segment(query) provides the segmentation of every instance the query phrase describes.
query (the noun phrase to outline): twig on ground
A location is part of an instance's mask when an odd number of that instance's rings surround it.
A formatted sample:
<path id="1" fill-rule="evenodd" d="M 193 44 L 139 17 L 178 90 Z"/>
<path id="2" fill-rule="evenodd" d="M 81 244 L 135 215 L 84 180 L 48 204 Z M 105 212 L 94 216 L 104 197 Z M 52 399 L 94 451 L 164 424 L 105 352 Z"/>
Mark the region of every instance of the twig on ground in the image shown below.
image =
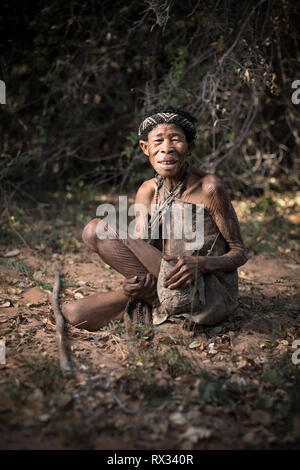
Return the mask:
<path id="1" fill-rule="evenodd" d="M 135 330 L 130 317 L 129 316 L 127 312 L 125 312 L 123 317 L 125 326 L 126 336 L 126 342 L 128 350 L 129 356 L 134 356 L 134 345 L 136 338 L 135 334 Z"/>
<path id="2" fill-rule="evenodd" d="M 111 334 L 112 339 L 114 340 L 116 345 L 120 351 L 122 355 L 122 359 L 120 360 L 123 360 L 126 356 L 126 355 L 122 349 L 119 343 L 121 343 L 119 342 L 123 340 L 121 338 L 117 338 L 116 336 Z"/>
<path id="3" fill-rule="evenodd" d="M 56 333 L 58 345 L 60 366 L 62 373 L 65 377 L 70 377 L 72 374 L 71 366 L 68 358 L 66 344 L 64 338 L 64 320 L 60 309 L 58 297 L 59 296 L 60 280 L 59 272 L 55 270 L 55 277 L 53 290 L 52 297 L 52 303 L 55 316 L 56 324 Z"/>
<path id="4" fill-rule="evenodd" d="M 122 410 L 128 414 L 136 414 L 140 411 L 139 410 L 135 410 L 129 409 L 124 405 L 115 393 L 115 392 L 111 390 L 111 394 L 115 400 Z"/>
<path id="5" fill-rule="evenodd" d="M 83 322 L 78 323 L 75 325 L 73 325 L 77 328 L 80 326 L 84 325 L 82 324 L 86 324 L 89 322 L 85 321 L 81 321 Z"/>

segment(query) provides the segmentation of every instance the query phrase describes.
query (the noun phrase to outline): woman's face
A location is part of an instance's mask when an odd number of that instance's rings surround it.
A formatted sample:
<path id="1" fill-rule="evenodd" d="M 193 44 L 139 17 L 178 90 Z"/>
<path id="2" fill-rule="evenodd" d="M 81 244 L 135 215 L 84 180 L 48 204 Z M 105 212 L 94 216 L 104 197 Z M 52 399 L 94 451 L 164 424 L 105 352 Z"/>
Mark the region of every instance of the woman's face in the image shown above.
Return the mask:
<path id="1" fill-rule="evenodd" d="M 140 141 L 140 145 L 143 151 L 149 158 L 149 160 L 155 171 L 161 176 L 166 177 L 173 178 L 180 175 L 186 157 L 191 150 L 192 144 L 187 143 L 185 135 L 182 129 L 175 124 L 159 124 L 149 132 L 147 141 Z"/>

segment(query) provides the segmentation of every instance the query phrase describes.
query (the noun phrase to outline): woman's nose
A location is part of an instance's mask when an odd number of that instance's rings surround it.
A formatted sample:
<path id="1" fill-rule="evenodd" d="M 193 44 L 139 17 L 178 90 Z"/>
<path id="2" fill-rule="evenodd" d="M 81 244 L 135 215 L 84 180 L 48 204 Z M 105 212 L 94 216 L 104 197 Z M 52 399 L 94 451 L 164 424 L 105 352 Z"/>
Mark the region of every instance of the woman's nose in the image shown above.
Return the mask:
<path id="1" fill-rule="evenodd" d="M 174 149 L 170 141 L 166 139 L 165 141 L 164 139 L 161 150 L 163 153 L 170 153 L 174 151 Z"/>

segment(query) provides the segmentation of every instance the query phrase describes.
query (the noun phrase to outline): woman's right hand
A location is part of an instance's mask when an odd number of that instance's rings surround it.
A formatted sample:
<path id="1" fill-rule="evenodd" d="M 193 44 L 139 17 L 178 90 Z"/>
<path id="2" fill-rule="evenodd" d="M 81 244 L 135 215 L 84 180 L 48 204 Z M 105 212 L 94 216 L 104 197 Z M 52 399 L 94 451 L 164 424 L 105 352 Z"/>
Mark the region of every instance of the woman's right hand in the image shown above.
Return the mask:
<path id="1" fill-rule="evenodd" d="M 155 299 L 156 299 L 157 295 L 156 287 L 157 281 L 155 277 L 152 274 L 148 273 L 144 276 L 135 276 L 131 278 L 126 278 L 123 283 L 123 290 L 126 296 L 145 300 L 150 306 Z"/>

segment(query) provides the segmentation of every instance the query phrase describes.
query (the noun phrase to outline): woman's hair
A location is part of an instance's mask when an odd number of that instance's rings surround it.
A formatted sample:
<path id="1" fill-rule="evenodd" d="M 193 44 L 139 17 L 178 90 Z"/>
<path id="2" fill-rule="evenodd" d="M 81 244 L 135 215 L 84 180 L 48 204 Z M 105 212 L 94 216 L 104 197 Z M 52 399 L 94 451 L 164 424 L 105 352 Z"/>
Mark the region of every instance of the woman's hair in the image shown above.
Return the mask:
<path id="1" fill-rule="evenodd" d="M 179 126 L 183 131 L 185 135 L 187 142 L 191 142 L 195 139 L 196 131 L 195 126 L 196 118 L 186 111 L 180 108 L 176 108 L 172 106 L 165 105 L 163 106 L 159 106 L 151 110 L 145 114 L 139 127 L 138 134 L 138 140 L 148 140 L 148 133 L 159 124 L 167 123 L 168 124 L 175 124 Z"/>

